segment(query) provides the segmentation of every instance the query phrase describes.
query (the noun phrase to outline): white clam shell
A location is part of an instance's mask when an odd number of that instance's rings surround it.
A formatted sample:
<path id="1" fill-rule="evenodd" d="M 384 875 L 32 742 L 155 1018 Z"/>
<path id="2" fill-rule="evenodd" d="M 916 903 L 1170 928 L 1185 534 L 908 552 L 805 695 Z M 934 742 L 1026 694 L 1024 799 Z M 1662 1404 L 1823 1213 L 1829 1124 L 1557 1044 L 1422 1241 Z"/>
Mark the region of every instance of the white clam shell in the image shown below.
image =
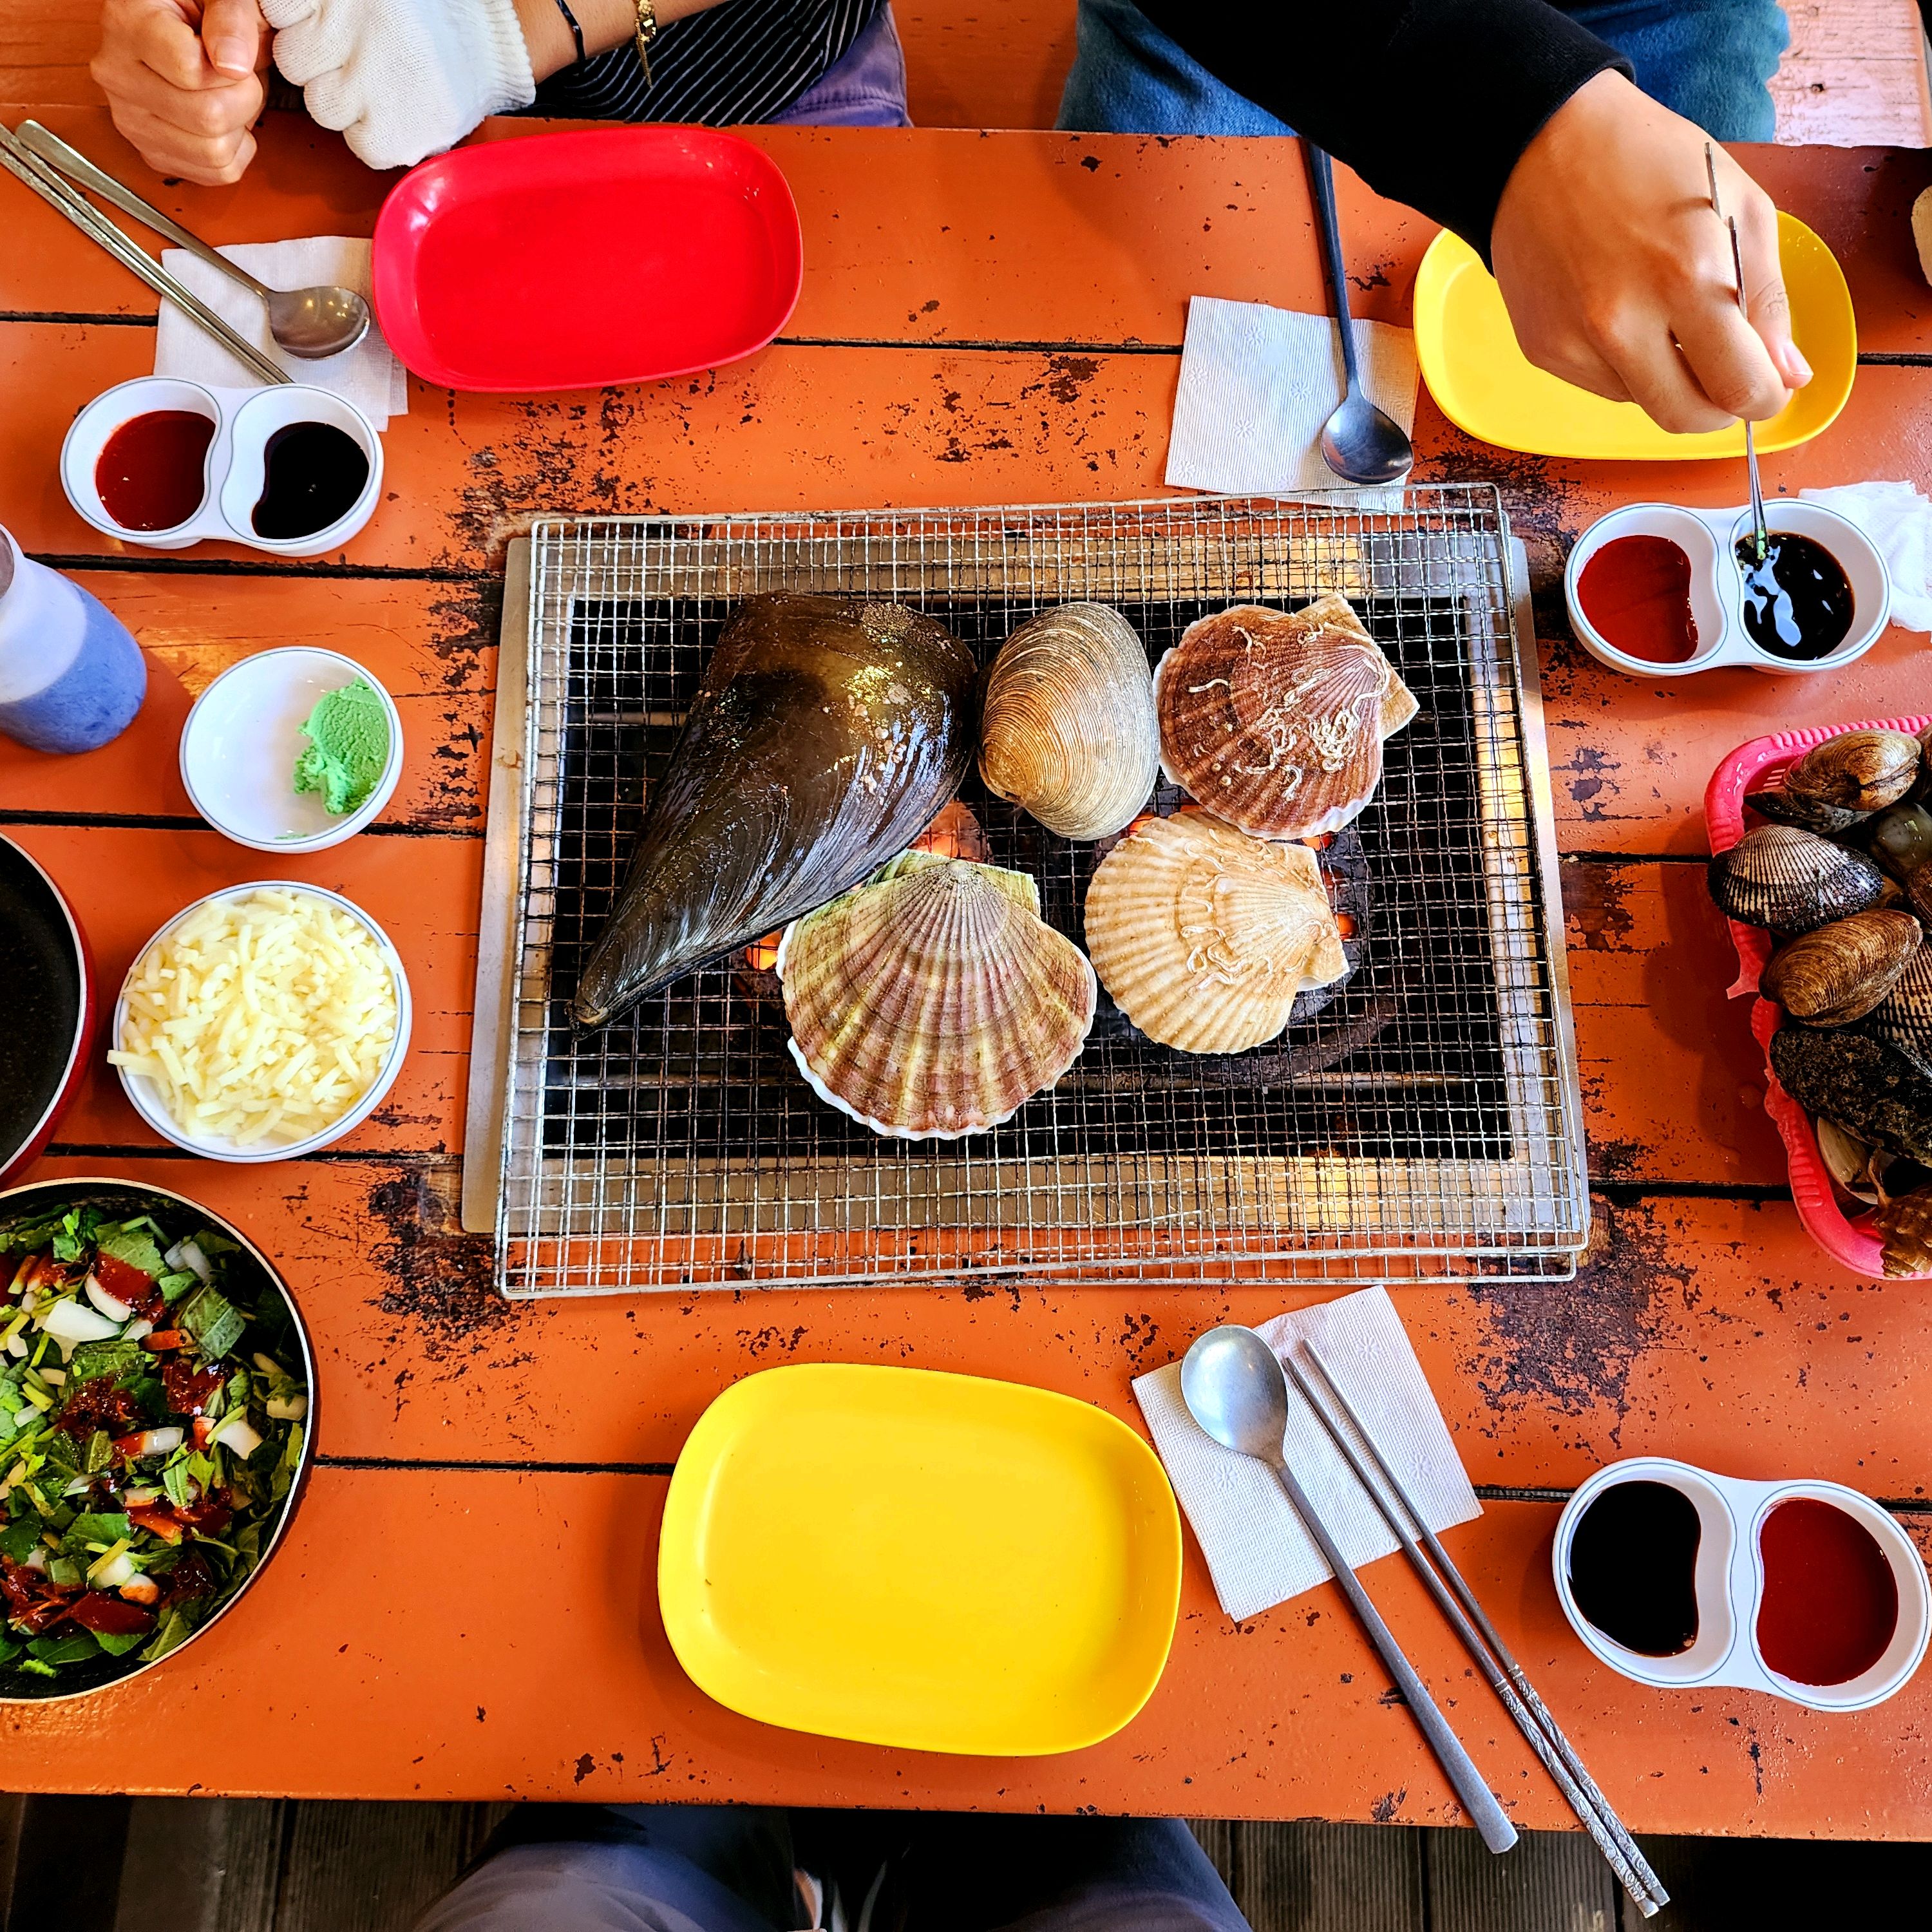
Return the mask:
<path id="1" fill-rule="evenodd" d="M 1043 612 L 1020 626 L 1004 646 L 988 674 L 982 713 L 980 770 L 994 795 L 1019 804 L 1049 830 L 1072 840 L 1094 841 L 1121 831 L 1148 802 L 1159 773 L 1159 746 L 1152 682 L 1145 647 L 1130 624 L 1109 606 L 1078 602 Z"/>
<path id="2" fill-rule="evenodd" d="M 1162 770 L 1209 812 L 1256 837 L 1298 839 L 1337 830 L 1356 818 L 1372 797 L 1382 775 L 1382 740 L 1412 721 L 1418 706 L 1345 598 L 1330 593 L 1293 614 L 1255 605 L 1236 605 L 1192 623 L 1156 668 L 1155 692 Z"/>
<path id="3" fill-rule="evenodd" d="M 1090 953 L 1101 981 L 1131 1022 L 1151 1039 L 1181 1051 L 1198 1054 L 1238 1052 L 1261 1044 L 1282 1031 L 1300 992 L 1340 979 L 1348 970 L 1341 940 L 1314 853 L 1306 846 L 1258 841 L 1204 813 L 1143 821 L 1102 860 L 1088 887 L 1084 924 Z"/>
<path id="4" fill-rule="evenodd" d="M 957 1138 L 997 1125 L 1065 1074 L 1083 1048 L 1098 1002 L 1094 970 L 1078 948 L 1039 918 L 1037 890 L 1024 874 L 924 852 L 906 854 L 875 878 L 788 928 L 777 959 L 796 1063 L 820 1098 L 882 1135 L 911 1139 Z"/>

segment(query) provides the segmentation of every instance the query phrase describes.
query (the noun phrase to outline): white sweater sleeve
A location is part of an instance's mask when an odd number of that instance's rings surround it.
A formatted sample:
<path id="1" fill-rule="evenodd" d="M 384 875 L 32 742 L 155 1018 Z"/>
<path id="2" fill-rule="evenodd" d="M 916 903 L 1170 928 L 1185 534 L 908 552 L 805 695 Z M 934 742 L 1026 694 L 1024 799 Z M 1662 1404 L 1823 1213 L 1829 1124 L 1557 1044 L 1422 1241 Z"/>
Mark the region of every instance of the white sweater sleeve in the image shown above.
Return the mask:
<path id="1" fill-rule="evenodd" d="M 274 32 L 274 62 L 286 80 L 303 88 L 308 112 L 319 124 L 343 131 L 352 150 L 372 169 L 406 166 L 450 147 L 489 114 L 530 104 L 536 95 L 530 61 L 512 0 L 261 0 L 262 13 Z"/>

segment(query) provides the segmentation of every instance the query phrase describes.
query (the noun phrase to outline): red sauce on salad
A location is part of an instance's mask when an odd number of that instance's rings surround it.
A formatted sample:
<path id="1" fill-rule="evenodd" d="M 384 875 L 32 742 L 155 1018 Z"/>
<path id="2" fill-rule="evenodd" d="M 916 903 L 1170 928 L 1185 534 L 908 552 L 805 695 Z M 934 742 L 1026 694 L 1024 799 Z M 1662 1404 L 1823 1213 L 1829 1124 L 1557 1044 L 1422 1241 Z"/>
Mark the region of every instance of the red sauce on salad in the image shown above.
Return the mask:
<path id="1" fill-rule="evenodd" d="M 113 1432 L 124 1430 L 139 1420 L 139 1411 L 132 1391 L 117 1388 L 116 1376 L 104 1374 L 83 1382 L 69 1390 L 54 1426 L 77 1441 L 86 1442 L 99 1429 Z"/>
<path id="2" fill-rule="evenodd" d="M 1898 1624 L 1898 1588 L 1892 1564 L 1870 1532 L 1846 1511 L 1820 1499 L 1798 1498 L 1779 1504 L 1767 1515 L 1759 1536 L 1765 1581 L 1756 1630 L 1759 1650 L 1769 1669 L 1796 1683 L 1822 1687 L 1846 1683 L 1873 1667 L 1888 1647 Z"/>
<path id="3" fill-rule="evenodd" d="M 97 1255 L 92 1270 L 100 1288 L 113 1299 L 129 1307 L 133 1314 L 152 1320 L 164 1312 L 166 1305 L 158 1282 L 142 1270 L 113 1256 L 104 1252 Z"/>
<path id="4" fill-rule="evenodd" d="M 1630 656 L 1654 663 L 1687 662 L 1695 652 L 1699 638 L 1690 599 L 1690 565 L 1684 550 L 1665 538 L 1634 535 L 1606 543 L 1586 562 L 1577 583 L 1578 599 L 1591 622 L 1610 644 Z"/>

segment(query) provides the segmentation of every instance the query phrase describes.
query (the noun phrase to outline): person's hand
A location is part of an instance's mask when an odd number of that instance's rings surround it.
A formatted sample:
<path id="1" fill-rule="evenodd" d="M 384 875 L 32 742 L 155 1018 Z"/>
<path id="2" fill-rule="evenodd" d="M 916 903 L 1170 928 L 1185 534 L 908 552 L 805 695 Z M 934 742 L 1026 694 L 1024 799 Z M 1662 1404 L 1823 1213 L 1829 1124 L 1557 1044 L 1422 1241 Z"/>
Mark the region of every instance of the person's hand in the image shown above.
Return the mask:
<path id="1" fill-rule="evenodd" d="M 1606 71 L 1588 81 L 1556 112 L 1520 157 L 1504 188 L 1491 232 L 1494 269 L 1520 346 L 1532 362 L 1580 386 L 1616 400 L 1634 400 L 1666 430 L 1698 433 L 1777 414 L 1812 373 L 1792 338 L 1772 202 L 1719 146 L 1714 154 L 1723 212 L 1737 218 L 1749 317 L 1740 312 L 1728 226 L 1712 212 L 1702 131 L 1643 94 L 1619 74 Z"/>
<path id="2" fill-rule="evenodd" d="M 162 174 L 208 185 L 237 181 L 255 154 L 256 143 L 250 129 L 265 104 L 262 74 L 268 58 L 268 28 L 254 0 L 104 0 L 101 45 L 91 64 L 92 76 L 106 93 L 113 122 L 148 164 Z"/>
<path id="3" fill-rule="evenodd" d="M 286 80 L 303 88 L 308 112 L 320 125 L 342 131 L 352 152 L 373 169 L 409 165 L 452 146 L 488 116 L 532 102 L 536 77 L 514 0 L 262 0 L 263 10 L 274 28 L 275 62 Z"/>

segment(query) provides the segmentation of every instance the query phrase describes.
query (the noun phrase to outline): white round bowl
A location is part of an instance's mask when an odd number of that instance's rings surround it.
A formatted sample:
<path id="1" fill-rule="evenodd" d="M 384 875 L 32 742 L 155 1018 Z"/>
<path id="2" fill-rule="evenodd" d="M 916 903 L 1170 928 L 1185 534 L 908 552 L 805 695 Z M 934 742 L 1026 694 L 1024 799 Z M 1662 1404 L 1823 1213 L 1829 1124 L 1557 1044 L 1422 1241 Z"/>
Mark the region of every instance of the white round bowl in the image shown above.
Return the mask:
<path id="1" fill-rule="evenodd" d="M 183 783 L 195 808 L 212 827 L 238 844 L 267 852 L 313 852 L 339 844 L 371 823 L 389 800 L 400 777 L 404 752 L 400 718 L 394 701 L 379 680 L 350 658 L 310 646 L 266 650 L 243 660 L 215 678 L 196 700 L 182 730 L 178 758 Z M 356 812 L 338 817 L 327 812 L 320 794 L 295 791 L 294 766 L 310 743 L 302 728 L 320 698 L 359 678 L 376 691 L 383 706 L 389 732 L 389 756 L 376 788 Z"/>
<path id="2" fill-rule="evenodd" d="M 397 1004 L 397 1031 L 384 1062 L 369 1090 L 338 1120 L 304 1139 L 268 1146 L 238 1146 L 230 1140 L 190 1137 L 178 1126 L 153 1081 L 117 1067 L 126 1096 L 144 1121 L 170 1143 L 206 1158 L 238 1164 L 256 1164 L 298 1157 L 330 1145 L 352 1131 L 374 1110 L 391 1088 L 406 1054 L 413 1009 L 403 961 L 385 932 L 365 911 L 343 896 L 308 883 L 285 880 L 250 881 L 208 894 L 181 910 L 140 946 L 128 976 L 130 980 L 148 952 L 202 905 L 268 889 L 304 894 L 327 901 L 358 921 L 370 934 L 391 972 Z M 128 1010 L 125 980 L 111 1020 L 110 1042 L 117 1048 L 121 1043 Z"/>

